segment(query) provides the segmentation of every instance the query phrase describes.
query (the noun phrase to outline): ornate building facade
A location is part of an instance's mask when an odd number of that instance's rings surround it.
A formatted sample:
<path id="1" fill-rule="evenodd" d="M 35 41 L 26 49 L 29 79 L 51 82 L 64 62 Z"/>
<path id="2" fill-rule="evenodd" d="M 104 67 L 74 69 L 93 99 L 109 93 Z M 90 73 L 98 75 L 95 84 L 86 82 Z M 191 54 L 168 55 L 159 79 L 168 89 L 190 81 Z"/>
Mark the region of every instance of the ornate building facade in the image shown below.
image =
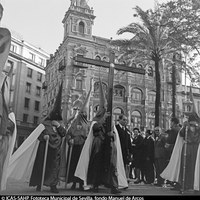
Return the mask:
<path id="1" fill-rule="evenodd" d="M 89 119 L 91 120 L 98 108 L 98 95 L 99 75 L 102 79 L 103 85 L 106 93 L 108 85 L 108 69 L 106 68 L 94 66 L 95 65 L 82 64 L 83 66 L 87 66 L 89 68 L 79 68 L 73 58 L 78 55 L 81 55 L 88 58 L 109 61 L 109 55 L 111 50 L 110 41 L 112 40 L 92 35 L 92 30 L 95 18 L 93 9 L 89 7 L 85 0 L 74 0 L 67 11 L 62 22 L 64 26 L 64 37 L 62 42 L 56 51 L 54 55 L 51 55 L 47 63 L 47 67 L 45 68 L 46 74 L 45 82 L 43 83 L 44 95 L 43 115 L 45 116 L 52 108 L 61 80 L 64 80 L 63 89 L 62 105 L 64 124 L 77 108 L 78 109 L 82 104 L 89 90 L 91 78 L 93 82 L 93 89 L 88 112 Z M 115 70 L 113 94 L 113 120 L 116 121 L 119 114 L 123 113 L 128 116 L 130 128 L 137 127 L 142 129 L 147 128 L 153 128 L 154 126 L 155 89 L 155 82 L 154 63 L 147 63 L 142 62 L 138 63 L 134 63 L 134 67 L 144 68 L 146 72 L 145 75 L 135 74 L 128 72 L 119 71 Z M 161 113 L 160 126 L 165 129 L 169 127 L 169 121 L 172 111 L 172 84 L 170 68 L 161 63 Z M 183 108 L 177 104 L 177 115 L 180 116 Z M 181 79 L 178 75 L 177 86 L 181 85 Z M 115 62 L 117 63 L 117 56 L 119 52 L 115 49 L 116 58 Z M 177 94 L 182 92 L 177 89 Z"/>

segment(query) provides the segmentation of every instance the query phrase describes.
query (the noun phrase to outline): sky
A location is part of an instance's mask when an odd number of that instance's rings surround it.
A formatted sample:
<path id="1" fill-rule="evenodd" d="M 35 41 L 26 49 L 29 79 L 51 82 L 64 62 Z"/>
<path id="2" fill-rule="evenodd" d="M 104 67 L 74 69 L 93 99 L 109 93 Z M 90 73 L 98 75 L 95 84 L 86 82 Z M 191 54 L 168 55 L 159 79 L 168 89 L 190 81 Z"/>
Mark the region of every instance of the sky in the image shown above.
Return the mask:
<path id="1" fill-rule="evenodd" d="M 14 32 L 27 42 L 37 47 L 39 47 L 48 53 L 53 54 L 62 42 L 64 34 L 64 30 L 62 22 L 64 16 L 70 5 L 71 0 L 0 0 L 0 2 L 4 8 L 4 12 L 3 17 L 0 24 L 2 27 L 6 27 Z M 134 7 L 139 6 L 145 10 L 151 8 L 153 8 L 155 4 L 155 0 L 86 0 L 86 1 L 90 7 L 93 7 L 95 17 L 92 33 L 93 35 L 98 36 L 105 38 L 111 38 L 115 39 L 128 37 L 128 35 L 122 34 L 120 37 L 116 34 L 119 29 L 132 23 L 134 20 L 133 13 L 134 15 Z M 166 0 L 157 0 L 159 3 L 168 1 Z"/>

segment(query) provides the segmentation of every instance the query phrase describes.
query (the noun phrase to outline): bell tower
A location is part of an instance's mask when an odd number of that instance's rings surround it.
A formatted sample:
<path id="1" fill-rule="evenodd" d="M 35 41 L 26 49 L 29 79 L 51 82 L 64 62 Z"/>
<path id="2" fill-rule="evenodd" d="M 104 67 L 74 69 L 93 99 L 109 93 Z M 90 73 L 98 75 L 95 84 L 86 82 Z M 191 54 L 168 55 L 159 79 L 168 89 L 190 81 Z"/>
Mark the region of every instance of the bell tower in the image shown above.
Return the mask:
<path id="1" fill-rule="evenodd" d="M 65 15 L 63 20 L 62 22 L 64 26 L 64 40 L 68 37 L 70 36 L 83 37 L 81 38 L 85 37 L 86 39 L 90 39 L 92 36 L 92 28 L 94 21 L 95 17 L 93 14 L 93 9 L 89 7 L 86 1 L 87 0 L 71 0 L 71 3 L 69 8 Z"/>

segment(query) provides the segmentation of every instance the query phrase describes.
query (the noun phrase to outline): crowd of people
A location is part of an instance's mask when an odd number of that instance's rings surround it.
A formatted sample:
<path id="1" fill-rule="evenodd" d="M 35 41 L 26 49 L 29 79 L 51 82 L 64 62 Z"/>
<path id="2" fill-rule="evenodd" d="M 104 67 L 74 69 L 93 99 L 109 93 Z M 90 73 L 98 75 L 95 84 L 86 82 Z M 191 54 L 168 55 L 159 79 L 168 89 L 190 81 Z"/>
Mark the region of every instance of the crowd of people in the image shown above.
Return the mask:
<path id="1" fill-rule="evenodd" d="M 106 117 L 109 115 L 104 108 L 103 110 L 99 111 L 94 118 L 89 130 L 88 134 L 84 131 L 81 123 L 77 123 L 77 129 L 73 134 L 71 128 L 67 132 L 67 137 L 73 139 L 73 148 L 70 167 L 70 175 L 68 178 L 67 183 L 73 182 L 71 189 L 76 189 L 76 182 L 79 182 L 81 191 L 90 190 L 93 192 L 99 192 L 98 188 L 102 185 L 108 188 L 110 188 L 111 194 L 118 194 L 123 191 L 119 189 L 127 189 L 131 180 L 136 184 L 151 184 L 159 187 L 163 187 L 167 184 L 172 188 L 170 189 L 180 191 L 183 189 L 187 190 L 190 189 L 195 190 L 194 184 L 196 171 L 195 167 L 199 169 L 196 161 L 199 156 L 199 148 L 198 150 L 200 139 L 199 128 L 198 124 L 200 119 L 192 116 L 189 117 L 188 121 L 181 126 L 177 117 L 171 118 L 171 129 L 164 131 L 159 127 L 155 127 L 154 130 L 147 129 L 144 134 L 139 128 L 134 128 L 130 131 L 127 127 L 127 117 L 123 114 L 119 116 L 117 124 L 113 128 L 113 132 L 108 134 L 106 131 Z M 180 148 L 180 157 L 172 155 L 178 153 L 173 151 L 177 144 L 177 138 L 182 138 L 183 140 L 187 140 L 187 158 L 184 157 L 185 148 Z M 175 166 L 174 165 L 173 170 L 179 169 L 172 178 L 172 169 L 170 167 L 172 162 L 176 160 L 180 160 L 179 167 Z M 51 188 L 51 192 L 58 192 L 55 185 Z M 197 186 L 195 191 L 199 191 L 199 186 Z M 120 161 L 121 165 L 117 164 L 117 160 Z M 120 177 L 123 177 L 123 181 L 120 182 Z M 118 140 L 118 146 L 114 141 Z M 59 180 L 59 174 L 57 177 L 57 183 Z M 71 139 L 68 139 L 70 145 Z M 117 158 L 120 155 L 121 160 Z M 182 172 L 184 168 L 186 172 Z M 187 139 L 186 136 L 186 129 L 187 131 Z"/>

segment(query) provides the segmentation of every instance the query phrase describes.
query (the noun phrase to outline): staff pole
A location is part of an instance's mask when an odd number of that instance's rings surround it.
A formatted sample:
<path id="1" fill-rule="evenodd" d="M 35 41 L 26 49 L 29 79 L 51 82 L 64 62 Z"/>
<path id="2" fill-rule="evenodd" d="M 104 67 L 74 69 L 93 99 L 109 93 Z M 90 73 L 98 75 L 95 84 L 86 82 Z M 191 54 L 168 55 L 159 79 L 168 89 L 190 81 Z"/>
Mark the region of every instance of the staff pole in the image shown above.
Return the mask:
<path id="1" fill-rule="evenodd" d="M 69 175 L 69 171 L 71 159 L 72 152 L 73 148 L 73 144 L 71 144 L 70 146 L 69 144 L 68 152 L 69 150 L 67 161 L 66 177 L 65 182 L 65 188 L 67 188 L 67 186 Z"/>
<path id="2" fill-rule="evenodd" d="M 185 139 L 184 144 L 185 142 L 184 148 L 184 152 L 183 167 L 183 172 L 182 183 L 181 194 L 183 194 L 185 189 L 185 181 L 186 169 L 186 165 L 187 151 L 187 142 L 188 130 L 188 126 L 186 126 L 185 133 Z"/>
<path id="3" fill-rule="evenodd" d="M 45 135 L 44 138 L 46 140 L 45 151 L 44 157 L 43 168 L 42 175 L 41 186 L 41 190 L 42 192 L 44 181 L 45 171 L 46 167 L 46 163 L 48 150 L 49 139 L 49 135 Z"/>

